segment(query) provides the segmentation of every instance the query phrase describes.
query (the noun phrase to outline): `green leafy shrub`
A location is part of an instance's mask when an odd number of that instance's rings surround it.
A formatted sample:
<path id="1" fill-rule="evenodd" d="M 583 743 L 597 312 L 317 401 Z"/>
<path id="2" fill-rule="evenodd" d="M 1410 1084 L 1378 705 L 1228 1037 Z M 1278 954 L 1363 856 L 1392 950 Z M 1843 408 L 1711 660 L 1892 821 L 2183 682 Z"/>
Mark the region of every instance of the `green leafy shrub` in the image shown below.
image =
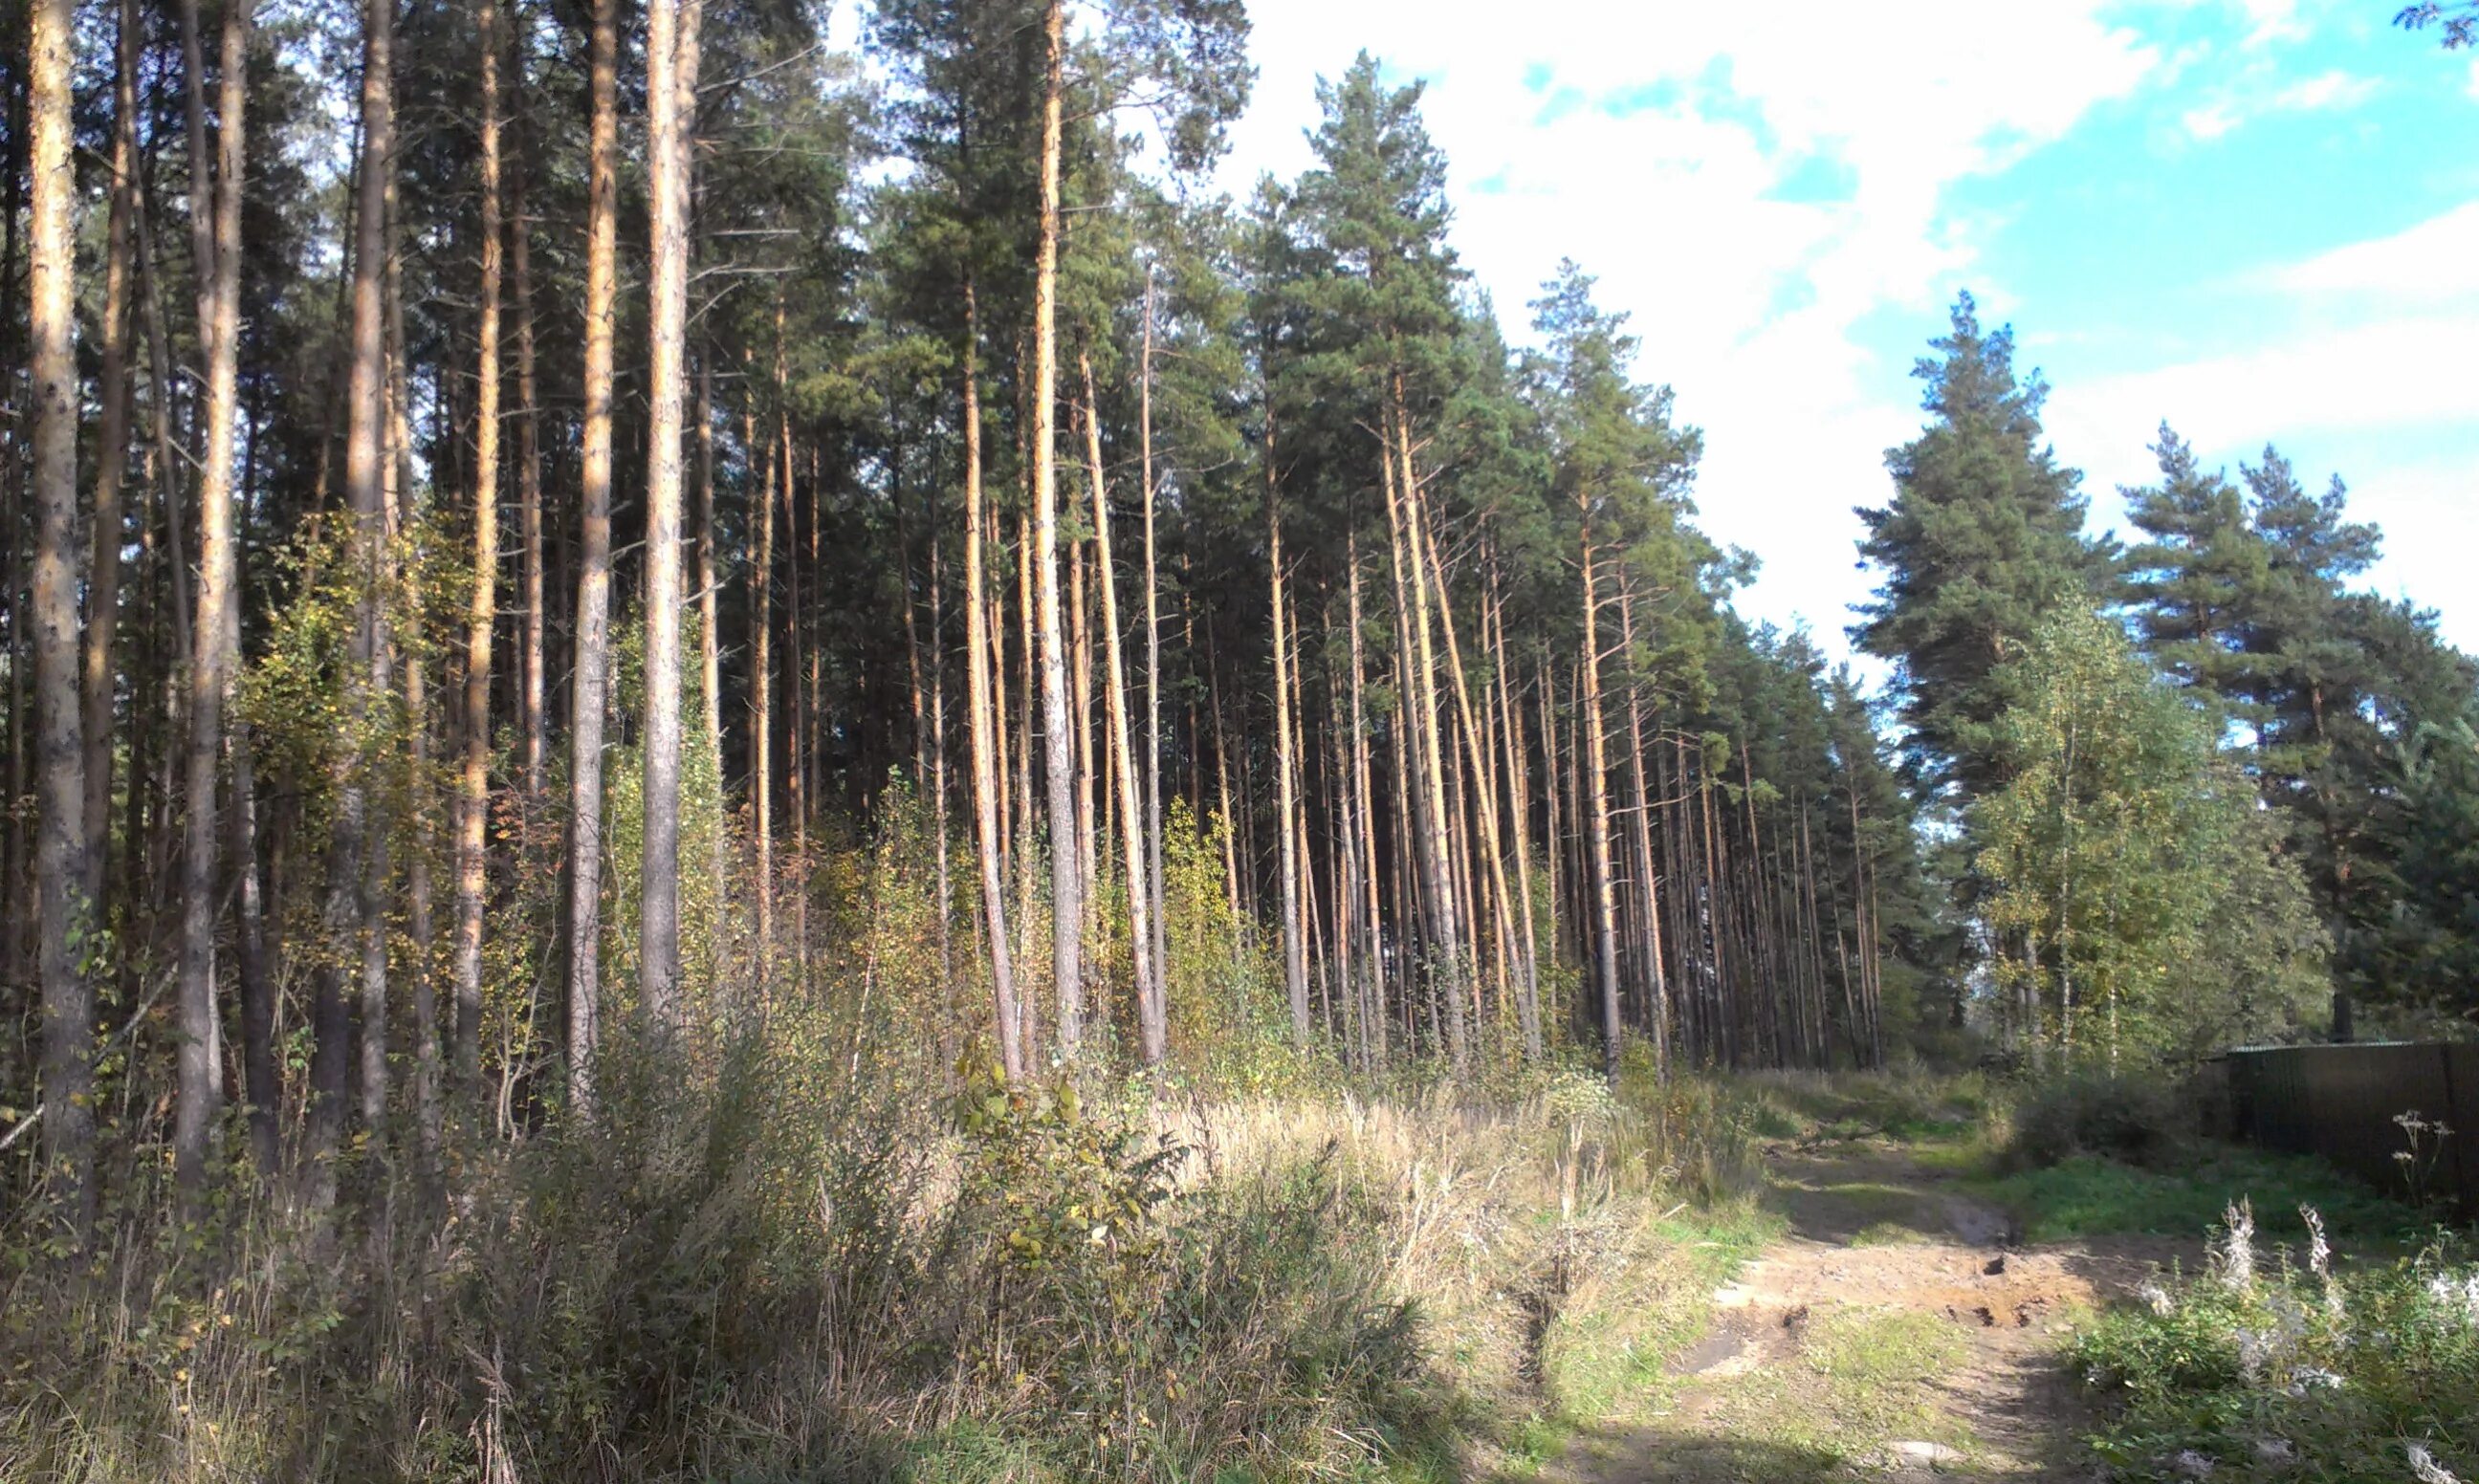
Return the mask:
<path id="1" fill-rule="evenodd" d="M 2443 1235 L 2415 1257 L 2350 1272 L 2325 1243 L 2320 1216 L 2308 1209 L 2300 1224 L 2311 1234 L 2295 1259 L 2284 1248 L 2268 1264 L 2257 1250 L 2252 1210 L 2233 1206 L 2206 1272 L 2192 1279 L 2173 1274 L 2145 1285 L 2139 1305 L 2105 1316 L 2077 1344 L 2076 1359 L 2088 1384 L 2116 1405 L 2110 1425 L 2094 1441 L 2118 1478 L 2412 1479 L 2479 1474 L 2479 1270 L 2465 1243 Z"/>
<path id="2" fill-rule="evenodd" d="M 2193 1103 L 2180 1085 L 2153 1070 L 2140 1076 L 2083 1069 L 2039 1083 L 2018 1100 L 2011 1114 L 2012 1134 L 2005 1151 L 2006 1162 L 2016 1169 L 2053 1166 L 2079 1155 L 2094 1155 L 2135 1165 L 2155 1165 L 2167 1162 L 2195 1139 L 2197 1132 Z"/>

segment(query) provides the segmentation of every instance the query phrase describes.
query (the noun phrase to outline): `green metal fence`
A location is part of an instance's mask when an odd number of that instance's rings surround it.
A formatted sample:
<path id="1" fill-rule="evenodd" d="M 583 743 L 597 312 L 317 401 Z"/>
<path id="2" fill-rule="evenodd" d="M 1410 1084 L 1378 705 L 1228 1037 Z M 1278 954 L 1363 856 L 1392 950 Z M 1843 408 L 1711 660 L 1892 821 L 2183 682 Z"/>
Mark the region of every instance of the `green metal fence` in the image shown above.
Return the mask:
<path id="1" fill-rule="evenodd" d="M 2440 1143 L 2432 1127 L 2426 1135 L 2425 1190 L 2467 1215 L 2479 1215 L 2479 1044 L 2419 1042 L 2320 1045 L 2239 1050 L 2225 1056 L 2231 1132 L 2262 1147 L 2316 1156 L 2387 1193 L 2406 1197 L 2411 1188 L 2401 1156 L 2413 1150 L 2413 1139 L 2398 1120 L 2408 1113 L 2451 1131 Z"/>

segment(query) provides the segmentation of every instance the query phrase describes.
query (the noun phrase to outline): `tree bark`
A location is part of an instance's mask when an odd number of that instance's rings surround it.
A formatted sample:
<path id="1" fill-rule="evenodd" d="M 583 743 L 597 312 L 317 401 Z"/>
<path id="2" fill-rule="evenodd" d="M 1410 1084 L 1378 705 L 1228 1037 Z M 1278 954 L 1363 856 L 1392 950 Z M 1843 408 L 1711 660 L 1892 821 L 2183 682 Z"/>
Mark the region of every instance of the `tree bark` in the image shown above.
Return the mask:
<path id="1" fill-rule="evenodd" d="M 1304 1049 L 1309 1044 L 1310 1025 L 1305 939 L 1299 878 L 1295 752 L 1289 674 L 1291 659 L 1287 628 L 1286 570 L 1279 501 L 1280 478 L 1276 459 L 1271 383 L 1267 387 L 1267 430 L 1264 451 L 1272 627 L 1272 661 L 1276 737 L 1276 781 L 1280 923 L 1285 984 L 1295 1045 Z"/>
<path id="2" fill-rule="evenodd" d="M 1589 506 L 1583 512 L 1581 547 L 1582 624 L 1579 701 L 1584 740 L 1590 862 L 1605 1077 L 1615 1086 L 1619 1077 L 1622 1033 L 1609 818 L 1606 789 L 1606 759 L 1602 719 L 1595 550 Z"/>
<path id="3" fill-rule="evenodd" d="M 76 605 L 76 458 L 78 393 L 74 339 L 74 175 L 71 163 L 72 6 L 65 0 L 32 0 L 28 14 L 30 223 L 29 286 L 30 373 L 34 404 L 31 480 L 36 517 L 31 605 L 36 675 L 35 705 L 38 818 L 35 850 L 38 915 L 38 968 L 41 987 L 45 1165 L 62 1218 L 82 1244 L 93 1216 L 91 1056 L 93 905 L 85 892 L 88 866 Z"/>
<path id="4" fill-rule="evenodd" d="M 527 206 L 524 134 L 520 124 L 517 169 L 513 170 L 506 221 L 508 273 L 516 337 L 516 374 L 519 408 L 517 471 L 524 586 L 522 714 L 524 789 L 528 814 L 543 804 L 548 757 L 547 581 L 540 421 Z M 517 117 L 524 117 L 524 52 L 521 44 L 511 52 L 516 68 L 509 82 L 518 96 Z"/>
<path id="5" fill-rule="evenodd" d="M 689 186 L 688 121 L 695 110 L 698 0 L 649 0 L 648 65 L 652 245 L 646 598 L 647 620 L 639 965 L 641 1009 L 657 1046 L 673 1038 L 680 1017 L 678 991 L 679 623 L 681 600 L 681 498 Z"/>
<path id="6" fill-rule="evenodd" d="M 1002 1065 L 1009 1082 L 1021 1081 L 1026 1072 L 1008 928 L 999 844 L 998 762 L 993 745 L 997 725 L 992 689 L 993 669 L 985 590 L 981 409 L 978 379 L 978 309 L 973 281 L 967 275 L 963 287 L 966 320 L 962 360 L 962 386 L 966 549 L 968 722 L 979 876 Z"/>
<path id="7" fill-rule="evenodd" d="M 340 763 L 322 922 L 331 944 L 316 982 L 310 1202 L 319 1210 L 332 1205 L 347 1103 L 349 1023 L 345 985 L 348 962 L 361 966 L 366 1019 L 374 988 L 381 1016 L 364 1032 L 384 1055 L 384 948 L 368 878 L 373 837 L 366 750 L 372 712 L 387 694 L 388 646 L 380 572 L 387 541 L 383 462 L 388 396 L 383 294 L 387 262 L 387 188 L 393 145 L 393 0 L 370 0 L 366 12 L 361 129 L 348 331 L 345 486 L 352 531 L 352 582 L 358 596 L 345 681 L 345 728 L 350 742 Z M 368 977 L 374 962 L 381 972 L 374 987 Z"/>
<path id="8" fill-rule="evenodd" d="M 1634 634 L 1631 596 L 1623 584 L 1621 595 L 1623 639 L 1630 656 L 1627 705 L 1629 755 L 1641 910 L 1642 950 L 1645 956 L 1648 1025 L 1651 1035 L 1657 1074 L 1665 1083 L 1669 1078 L 1670 1039 L 1670 1004 L 1663 963 L 1658 912 L 1660 900 L 1656 877 L 1652 833 L 1654 819 L 1647 777 L 1642 687 L 1633 671 Z"/>
<path id="9" fill-rule="evenodd" d="M 1083 1034 L 1084 999 L 1081 931 L 1085 882 L 1080 874 L 1074 745 L 1068 709 L 1065 640 L 1061 610 L 1056 486 L 1057 307 L 1063 94 L 1064 0 L 1044 0 L 1044 73 L 1039 172 L 1039 217 L 1035 287 L 1031 467 L 1043 720 L 1045 738 L 1052 885 L 1053 968 L 1061 1053 L 1072 1062 L 1078 1056 Z"/>
<path id="10" fill-rule="evenodd" d="M 774 440 L 768 440 L 767 472 L 759 478 L 754 440 L 744 437 L 752 466 L 748 472 L 749 494 L 757 529 L 755 553 L 751 572 L 752 724 L 752 777 L 750 794 L 754 842 L 755 937 L 752 976 L 763 1005 L 770 983 L 773 926 L 772 731 L 773 728 L 772 584 L 778 456 Z M 776 385 L 779 403 L 783 378 L 782 308 L 779 300 L 776 317 L 777 345 Z M 744 417 L 744 429 L 754 434 L 754 415 Z"/>
<path id="11" fill-rule="evenodd" d="M 1146 654 L 1146 877 L 1150 897 L 1152 976 L 1166 1029 L 1166 998 L 1168 978 L 1163 854 L 1161 646 L 1156 523 L 1158 492 L 1155 479 L 1151 406 L 1155 294 L 1153 268 L 1147 265 L 1139 371 L 1139 451 L 1144 547 Z"/>
<path id="12" fill-rule="evenodd" d="M 200 276 L 199 320 L 206 371 L 199 488 L 201 571 L 192 634 L 195 647 L 189 675 L 183 916 L 178 1015 L 183 1036 L 177 1062 L 174 1142 L 176 1182 L 186 1202 L 194 1205 L 203 1189 L 208 1147 L 220 1099 L 221 1074 L 213 951 L 216 865 L 218 856 L 217 780 L 222 748 L 222 715 L 233 673 L 227 610 L 235 586 L 232 467 L 235 453 L 242 178 L 244 155 L 245 57 L 251 7 L 243 0 L 226 0 L 219 62 L 217 157 L 212 166 L 202 154 L 192 158 L 193 210 L 210 202 L 210 253 Z M 192 107 L 205 90 L 204 77 L 191 77 Z M 192 25 L 193 0 L 183 16 Z"/>
<path id="13" fill-rule="evenodd" d="M 461 1090 L 478 1087 L 483 922 L 487 892 L 487 838 L 492 741 L 491 691 L 499 543 L 498 512 L 502 229 L 499 82 L 500 40 L 497 0 L 476 0 L 480 86 L 479 168 L 480 197 L 479 288 L 473 514 L 473 572 L 468 612 L 462 716 L 464 738 L 457 822 L 457 917 L 454 951 L 454 1020 L 450 1067 Z"/>
<path id="14" fill-rule="evenodd" d="M 89 847 L 84 893 L 101 920 L 108 865 L 114 750 L 112 745 L 116 678 L 114 668 L 124 535 L 121 488 L 125 476 L 132 390 L 128 357 L 137 157 L 138 73 L 141 64 L 142 22 L 134 0 L 120 0 L 115 53 L 113 151 L 104 296 L 100 326 L 99 422 L 83 659 L 84 827 Z"/>
<path id="15" fill-rule="evenodd" d="M 600 1020 L 600 941 L 602 781 L 611 573 L 612 384 L 616 308 L 617 0 L 594 0 L 591 22 L 587 252 L 584 314 L 580 502 L 581 531 L 571 727 L 572 760 L 567 1051 L 571 1100 L 579 1111 L 590 1114 L 594 1106 L 593 1073 Z"/>
<path id="16" fill-rule="evenodd" d="M 1138 778 L 1134 761 L 1100 435 L 1089 356 L 1079 356 L 1085 395 L 1085 416 L 1101 620 L 1105 640 L 1106 684 L 1130 929 L 1130 951 L 1137 1000 L 1140 1058 L 1147 1068 L 1159 1065 L 1166 1052 L 1166 1025 L 1155 963 L 1151 911 L 1154 900 L 1149 874 L 1145 824 L 1150 816 L 1138 805 Z"/>
<path id="17" fill-rule="evenodd" d="M 1493 594 L 1490 616 L 1494 639 L 1492 659 L 1507 783 L 1522 941 L 1522 968 L 1519 1004 L 1519 1021 L 1527 1059 L 1538 1062 L 1543 1054 L 1538 987 L 1539 941 L 1533 895 L 1528 836 L 1530 824 L 1529 794 L 1520 720 L 1512 700 L 1513 680 L 1505 638 L 1502 609 Z"/>

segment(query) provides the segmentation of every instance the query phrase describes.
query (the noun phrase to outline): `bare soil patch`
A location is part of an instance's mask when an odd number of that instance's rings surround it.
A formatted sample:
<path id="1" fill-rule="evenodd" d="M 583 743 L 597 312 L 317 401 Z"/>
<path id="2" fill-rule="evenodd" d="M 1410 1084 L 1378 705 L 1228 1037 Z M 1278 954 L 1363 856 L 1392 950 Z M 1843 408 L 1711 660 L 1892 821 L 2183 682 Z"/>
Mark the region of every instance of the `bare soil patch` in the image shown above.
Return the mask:
<path id="1" fill-rule="evenodd" d="M 2062 1346 L 2075 1320 L 2127 1295 L 2155 1268 L 2192 1251 L 2160 1238 L 2109 1237 L 2024 1245 L 2007 1213 L 1966 1192 L 1955 1178 L 1882 1141 L 1776 1149 L 1767 1200 L 1785 1216 L 1790 1231 L 1715 1292 L 1708 1333 L 1670 1359 L 1666 1391 L 1645 1418 L 1586 1430 L 1546 1476 L 1563 1484 L 1708 1484 L 1842 1479 L 2079 1481 L 2096 1477 L 2080 1441 L 2091 1423 L 2085 1402 L 2063 1365 Z"/>

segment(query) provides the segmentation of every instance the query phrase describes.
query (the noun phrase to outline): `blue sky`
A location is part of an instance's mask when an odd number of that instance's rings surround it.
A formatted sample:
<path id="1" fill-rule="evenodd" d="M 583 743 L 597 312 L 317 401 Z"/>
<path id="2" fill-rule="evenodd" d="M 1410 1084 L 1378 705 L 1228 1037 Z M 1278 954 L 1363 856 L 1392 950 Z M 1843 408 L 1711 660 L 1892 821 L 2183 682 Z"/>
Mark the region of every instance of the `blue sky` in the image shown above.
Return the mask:
<path id="1" fill-rule="evenodd" d="M 2049 428 L 2064 460 L 2084 470 L 2098 525 L 2121 519 L 2115 487 L 2149 477 L 2154 431 L 2163 418 L 2231 472 L 2276 442 L 2316 487 L 2337 471 L 2389 540 L 2374 586 L 2440 609 L 2449 637 L 2479 650 L 2479 64 L 2389 25 L 2395 0 L 2155 0 L 2151 3 L 1787 0 L 1764 7 L 1537 0 L 1518 8 L 1393 0 L 1262 0 L 1252 8 L 1261 78 L 1224 175 L 1230 186 L 1303 167 L 1316 76 L 1337 74 L 1364 45 L 1399 76 L 1426 81 L 1429 127 L 1449 157 L 1456 244 L 1480 284 L 1513 317 L 1565 255 L 1601 277 L 1605 302 L 1633 313 L 1647 376 L 1674 386 L 1681 416 L 1706 429 L 1707 458 L 1698 496 L 1707 531 L 1760 556 L 1764 575 L 1740 604 L 1751 616 L 1809 623 L 1831 649 L 1871 579 L 1853 567 L 1852 506 L 1887 498 L 1881 452 L 1919 425 L 1909 368 L 1966 286 L 2054 385 Z"/>

